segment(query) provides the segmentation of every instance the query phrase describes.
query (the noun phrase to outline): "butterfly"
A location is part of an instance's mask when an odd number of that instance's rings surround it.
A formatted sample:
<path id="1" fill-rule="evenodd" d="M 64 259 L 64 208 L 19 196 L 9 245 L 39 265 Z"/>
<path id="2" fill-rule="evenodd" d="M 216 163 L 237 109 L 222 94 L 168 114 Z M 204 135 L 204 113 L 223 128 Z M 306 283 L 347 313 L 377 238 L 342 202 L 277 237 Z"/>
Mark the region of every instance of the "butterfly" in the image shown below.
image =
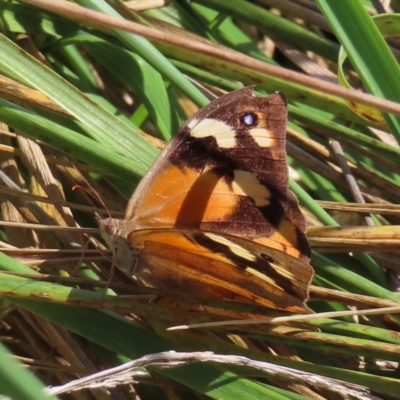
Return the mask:
<path id="1" fill-rule="evenodd" d="M 286 141 L 287 106 L 284 94 L 277 93 L 266 96 L 255 96 L 252 87 L 246 87 L 220 97 L 201 109 L 187 120 L 163 150 L 137 187 L 128 204 L 124 219 L 99 219 L 99 225 L 103 236 L 114 253 L 114 262 L 125 274 L 148 286 L 162 288 L 169 292 L 186 293 L 223 300 L 262 306 L 273 309 L 301 313 L 311 312 L 305 303 L 308 298 L 308 289 L 314 271 L 309 264 L 310 250 L 305 234 L 306 224 L 295 196 L 288 188 L 288 170 L 285 147 Z"/>

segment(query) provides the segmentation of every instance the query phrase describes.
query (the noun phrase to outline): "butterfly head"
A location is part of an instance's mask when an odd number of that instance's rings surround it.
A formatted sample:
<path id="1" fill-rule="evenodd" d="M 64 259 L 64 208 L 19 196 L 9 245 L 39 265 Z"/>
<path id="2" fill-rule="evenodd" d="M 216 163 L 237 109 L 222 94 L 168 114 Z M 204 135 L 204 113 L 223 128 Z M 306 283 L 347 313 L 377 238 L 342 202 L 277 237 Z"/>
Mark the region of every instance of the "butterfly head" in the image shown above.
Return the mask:
<path id="1" fill-rule="evenodd" d="M 113 218 L 102 218 L 98 215 L 95 215 L 100 229 L 100 233 L 102 237 L 106 242 L 110 249 L 114 249 L 115 245 L 115 239 L 119 236 L 120 232 L 119 226 L 121 221 Z"/>

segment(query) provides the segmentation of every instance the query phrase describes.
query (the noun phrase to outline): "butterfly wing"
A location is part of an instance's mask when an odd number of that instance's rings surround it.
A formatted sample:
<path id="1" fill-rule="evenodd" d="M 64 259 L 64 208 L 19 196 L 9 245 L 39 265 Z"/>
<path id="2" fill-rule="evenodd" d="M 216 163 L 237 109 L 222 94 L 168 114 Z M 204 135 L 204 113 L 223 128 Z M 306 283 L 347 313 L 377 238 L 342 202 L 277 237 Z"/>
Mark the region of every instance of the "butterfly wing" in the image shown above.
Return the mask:
<path id="1" fill-rule="evenodd" d="M 285 144 L 287 108 L 284 96 L 278 93 L 263 97 L 254 95 L 252 88 L 248 87 L 223 96 L 203 108 L 186 122 L 161 154 L 139 185 L 129 203 L 125 218 L 132 221 L 136 229 L 159 229 L 171 228 L 203 230 L 237 236 L 281 250 L 296 257 L 307 260 L 311 254 L 305 235 L 305 221 L 299 209 L 297 199 L 288 189 L 288 173 Z"/>
<path id="2" fill-rule="evenodd" d="M 129 236 L 129 241 L 138 252 L 139 259 L 135 269 L 125 273 L 137 276 L 147 285 L 164 289 L 169 292 L 190 293 L 197 296 L 244 303 L 299 313 L 311 312 L 303 303 L 308 299 L 308 287 L 313 276 L 313 270 L 308 263 L 275 249 L 264 246 L 236 236 L 196 230 L 142 230 L 132 232 Z"/>

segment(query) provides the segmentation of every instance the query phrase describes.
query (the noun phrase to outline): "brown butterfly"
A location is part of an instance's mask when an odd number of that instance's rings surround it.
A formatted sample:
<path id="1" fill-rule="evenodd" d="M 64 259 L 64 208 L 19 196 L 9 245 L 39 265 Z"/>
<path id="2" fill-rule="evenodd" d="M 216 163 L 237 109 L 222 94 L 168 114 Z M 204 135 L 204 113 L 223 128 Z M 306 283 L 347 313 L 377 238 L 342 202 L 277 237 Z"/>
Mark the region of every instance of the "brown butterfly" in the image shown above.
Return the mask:
<path id="1" fill-rule="evenodd" d="M 313 270 L 309 264 L 310 249 L 305 236 L 305 221 L 300 211 L 296 197 L 288 188 L 288 172 L 285 147 L 287 108 L 285 97 L 280 92 L 267 96 L 255 96 L 250 86 L 218 98 L 189 118 L 165 148 L 140 183 L 130 200 L 123 220 L 109 219 L 98 220 L 102 234 L 114 252 L 116 265 L 127 275 L 134 276 L 146 285 L 161 288 L 171 292 L 189 293 L 204 297 L 253 304 L 275 309 L 299 313 L 311 312 L 304 303 L 308 298 L 308 287 L 313 276 Z"/>

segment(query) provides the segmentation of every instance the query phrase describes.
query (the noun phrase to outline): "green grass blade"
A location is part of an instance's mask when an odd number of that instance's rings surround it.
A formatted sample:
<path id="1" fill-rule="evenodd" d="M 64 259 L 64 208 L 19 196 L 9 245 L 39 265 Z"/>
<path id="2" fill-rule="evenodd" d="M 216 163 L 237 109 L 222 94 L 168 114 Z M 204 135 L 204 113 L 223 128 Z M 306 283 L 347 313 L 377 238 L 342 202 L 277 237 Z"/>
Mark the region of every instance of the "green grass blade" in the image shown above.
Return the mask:
<path id="1" fill-rule="evenodd" d="M 48 68 L 23 51 L 13 43 L 2 35 L 0 35 L 0 71 L 8 75 L 15 76 L 22 82 L 41 91 L 62 107 L 81 122 L 86 129 L 88 135 L 128 156 L 136 158 L 138 162 L 148 165 L 152 163 L 158 151 L 137 134 L 129 127 L 94 103 Z"/>
<path id="2" fill-rule="evenodd" d="M 306 122 L 309 127 L 316 128 L 320 131 L 326 133 L 331 139 L 345 140 L 357 143 L 364 146 L 397 163 L 400 164 L 400 149 L 378 140 L 367 136 L 364 134 L 340 124 L 315 115 L 315 113 L 289 105 L 289 114 L 297 120 Z"/>
<path id="3" fill-rule="evenodd" d="M 168 97 L 163 80 L 157 71 L 135 54 L 122 48 L 97 37 L 86 33 L 83 33 L 68 39 L 64 43 L 70 43 L 79 44 L 85 48 L 94 58 L 108 69 L 115 77 L 138 95 L 148 111 L 153 122 L 161 134 L 164 140 L 168 140 L 171 136 L 171 111 Z"/>
<path id="4" fill-rule="evenodd" d="M 320 37 L 292 22 L 284 18 L 278 16 L 263 8 L 244 0 L 231 0 L 228 2 L 224 0 L 196 0 L 196 2 L 222 12 L 226 14 L 247 22 L 259 28 L 273 37 L 277 37 L 283 40 L 287 40 L 296 46 L 303 49 L 311 50 L 331 60 L 336 60 L 339 48 L 336 44 Z"/>
<path id="5" fill-rule="evenodd" d="M 193 101 L 199 106 L 203 106 L 208 104 L 209 100 L 189 81 L 181 74 L 179 70 L 172 65 L 164 56 L 161 52 L 160 52 L 145 38 L 118 30 L 114 30 L 113 32 L 115 36 L 131 50 L 136 52 L 147 62 L 153 67 L 163 76 L 175 85 Z M 77 3 L 86 7 L 118 18 L 122 17 L 108 4 L 102 0 L 78 0 Z"/>
<path id="6" fill-rule="evenodd" d="M 147 167 L 141 163 L 126 157 L 89 138 L 61 126 L 11 103 L 0 99 L 0 119 L 5 123 L 26 134 L 42 141 L 49 145 L 67 153 L 107 173 L 118 177 L 127 181 L 137 181 L 146 171 Z"/>
<path id="7" fill-rule="evenodd" d="M 42 10 L 32 6 L 18 2 L 5 0 L 0 0 L 1 17 L 0 20 L 0 27 L 5 30 L 13 32 L 17 32 L 30 34 L 41 33 L 46 33 L 56 37 L 67 36 L 74 33 L 79 30 L 79 25 L 75 22 L 53 14 L 50 14 Z"/>
<path id="8" fill-rule="evenodd" d="M 58 398 L 45 392 L 45 387 L 27 368 L 21 365 L 7 350 L 0 342 L 0 390 L 1 394 L 10 396 L 10 398 L 17 400 L 56 400 Z"/>
<path id="9" fill-rule="evenodd" d="M 318 219 L 320 219 L 325 225 L 330 226 L 340 226 L 323 208 L 319 206 L 311 196 L 299 185 L 294 181 L 290 179 L 290 187 L 294 192 L 302 203 L 308 207 Z M 377 263 L 367 254 L 359 253 L 357 257 L 376 280 L 380 284 L 384 287 L 388 287 L 388 282 L 386 277 L 384 273 Z"/>
<path id="10" fill-rule="evenodd" d="M 368 279 L 348 269 L 326 257 L 313 252 L 312 259 L 312 266 L 315 268 L 316 272 L 326 279 L 334 283 L 336 283 L 350 292 L 362 294 L 390 300 L 397 302 L 399 302 L 399 297 L 391 291 Z"/>
<path id="11" fill-rule="evenodd" d="M 335 0 L 317 0 L 317 3 L 330 24 L 333 30 L 346 51 L 351 62 L 367 89 L 376 96 L 395 101 L 400 102 L 400 87 L 397 83 L 400 75 L 400 67 L 398 63 L 386 42 L 364 7 L 360 0 L 353 0 L 347 3 L 345 8 L 341 2 Z M 392 115 L 386 115 L 384 117 L 397 141 L 400 143 L 400 119 Z"/>

